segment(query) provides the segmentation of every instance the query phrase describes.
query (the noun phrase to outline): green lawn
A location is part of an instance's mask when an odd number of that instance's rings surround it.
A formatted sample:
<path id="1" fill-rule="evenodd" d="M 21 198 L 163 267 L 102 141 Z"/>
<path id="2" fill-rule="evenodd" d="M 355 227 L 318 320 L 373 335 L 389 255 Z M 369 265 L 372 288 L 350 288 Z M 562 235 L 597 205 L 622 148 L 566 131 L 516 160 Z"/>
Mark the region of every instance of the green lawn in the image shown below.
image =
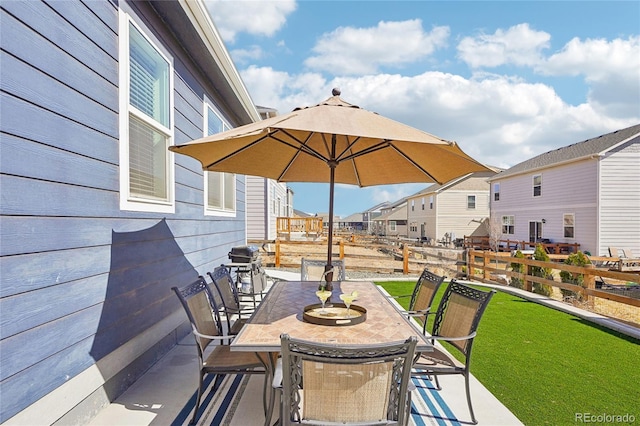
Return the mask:
<path id="1" fill-rule="evenodd" d="M 583 422 L 576 420 L 576 413 L 588 413 L 592 415 L 634 415 L 636 422 L 640 422 L 640 341 L 631 338 L 568 314 L 498 291 L 491 301 L 480 324 L 473 349 L 471 371 L 486 387 L 526 425 L 575 425 Z M 414 282 L 384 282 L 379 284 L 393 295 L 407 294 L 411 292 Z M 435 298 L 433 310 L 437 309 L 444 284 Z M 408 299 L 400 299 L 407 304 Z"/>

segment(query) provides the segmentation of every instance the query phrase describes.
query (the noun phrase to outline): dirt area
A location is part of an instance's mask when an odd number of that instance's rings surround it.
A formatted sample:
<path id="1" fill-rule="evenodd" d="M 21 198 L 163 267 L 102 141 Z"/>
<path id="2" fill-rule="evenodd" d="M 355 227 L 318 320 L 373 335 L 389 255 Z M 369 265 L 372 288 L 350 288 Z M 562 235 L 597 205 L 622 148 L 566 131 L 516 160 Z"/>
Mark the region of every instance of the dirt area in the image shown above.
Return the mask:
<path id="1" fill-rule="evenodd" d="M 395 259 L 392 255 L 384 253 L 380 247 L 373 245 L 369 247 L 345 245 L 344 246 L 345 261 L 348 277 L 351 270 L 352 275 L 391 276 L 402 276 L 402 270 L 403 264 L 401 259 Z M 410 262 L 410 276 L 417 276 L 424 267 L 428 267 L 434 273 L 451 277 L 456 276 L 456 268 L 455 264 L 456 252 L 445 248 L 420 248 L 423 252 Z M 600 298 L 594 298 L 593 302 L 573 302 L 580 308 L 629 323 L 640 327 L 640 308 Z M 325 259 L 327 255 L 326 241 L 308 244 L 280 243 L 280 256 L 281 268 L 291 270 L 299 269 L 301 258 L 306 257 L 314 259 Z M 275 260 L 275 244 L 268 244 L 263 246 L 261 253 L 262 264 L 273 267 Z M 554 288 L 553 299 L 564 300 L 559 289 Z M 383 250 L 387 253 L 391 251 L 401 252 L 400 246 L 396 246 Z M 339 246 L 334 246 L 333 250 L 334 258 L 339 256 Z"/>

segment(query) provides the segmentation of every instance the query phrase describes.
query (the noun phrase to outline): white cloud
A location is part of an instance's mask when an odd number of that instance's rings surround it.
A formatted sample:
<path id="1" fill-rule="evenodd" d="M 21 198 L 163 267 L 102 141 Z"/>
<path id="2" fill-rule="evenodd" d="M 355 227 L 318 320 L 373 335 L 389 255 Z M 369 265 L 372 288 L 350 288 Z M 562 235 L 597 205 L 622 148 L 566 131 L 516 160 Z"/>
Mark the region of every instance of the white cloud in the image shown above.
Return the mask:
<path id="1" fill-rule="evenodd" d="M 526 22 L 512 27 L 505 31 L 501 29 L 496 30 L 494 34 L 481 34 L 474 37 L 464 37 L 457 46 L 459 58 L 473 68 L 486 67 L 495 67 L 507 64 L 513 64 L 521 66 L 530 66 L 539 63 L 542 50 L 548 48 L 551 36 L 546 32 L 532 30 Z"/>
<path id="2" fill-rule="evenodd" d="M 232 0 L 205 0 L 205 4 L 214 21 L 217 28 L 225 42 L 233 43 L 238 32 L 246 32 L 253 35 L 273 36 L 285 23 L 287 16 L 295 10 L 297 6 L 295 0 L 262 1 Z"/>
<path id="3" fill-rule="evenodd" d="M 235 49 L 230 51 L 230 54 L 235 62 L 241 64 L 261 59 L 265 54 L 261 47 L 256 45 L 253 45 L 246 49 Z"/>
<path id="4" fill-rule="evenodd" d="M 456 75 L 438 72 L 428 72 L 412 77 L 398 75 L 382 74 L 360 77 L 343 77 L 327 80 L 318 74 L 310 73 L 294 75 L 267 68 L 250 67 L 241 73 L 256 103 L 286 112 L 297 106 L 312 105 L 329 97 L 331 87 L 341 87 L 341 97 L 347 101 L 404 123 L 424 130 L 446 139 L 457 141 L 465 152 L 487 164 L 500 167 L 509 167 L 534 155 L 637 123 L 640 119 L 640 111 L 631 117 L 623 118 L 602 114 L 597 104 L 587 103 L 576 106 L 569 105 L 561 99 L 552 87 L 538 83 L 528 83 L 519 79 L 480 73 L 469 79 Z M 376 200 L 385 198 L 388 194 L 381 192 Z"/>
<path id="5" fill-rule="evenodd" d="M 425 32 L 422 27 L 422 21 L 418 19 L 398 22 L 386 22 L 382 21 L 375 27 L 364 28 L 342 27 L 321 36 L 313 49 L 314 55 L 305 60 L 305 65 L 313 70 L 328 71 L 335 75 L 344 74 L 363 74 L 374 73 L 382 67 L 398 67 L 418 61 L 431 54 L 437 49 L 446 45 L 449 34 L 449 27 L 435 27 L 429 32 Z"/>
<path id="6" fill-rule="evenodd" d="M 637 116 L 640 103 L 640 36 L 626 38 L 609 41 L 602 39 L 588 39 L 584 41 L 576 38 L 567 43 L 561 51 L 553 55 L 537 66 L 536 70 L 544 74 L 556 76 L 574 76 L 583 75 L 590 87 L 588 96 L 591 103 L 602 113 L 624 118 Z"/>

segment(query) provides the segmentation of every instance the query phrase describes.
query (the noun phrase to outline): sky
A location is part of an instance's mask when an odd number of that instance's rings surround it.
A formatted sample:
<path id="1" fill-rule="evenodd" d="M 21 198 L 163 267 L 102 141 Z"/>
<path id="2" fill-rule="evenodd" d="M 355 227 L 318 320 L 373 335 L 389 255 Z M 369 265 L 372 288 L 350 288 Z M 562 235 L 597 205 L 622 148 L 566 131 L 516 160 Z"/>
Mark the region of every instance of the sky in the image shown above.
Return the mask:
<path id="1" fill-rule="evenodd" d="M 487 165 L 506 169 L 536 155 L 640 123 L 640 1 L 293 1 L 205 0 L 215 25 L 254 103 L 286 113 L 297 107 L 314 105 L 330 97 L 332 88 L 338 87 L 345 101 L 457 143 L 467 154 Z M 384 201 L 395 201 L 426 188 L 426 183 L 361 187 L 337 184 L 335 194 L 335 214 L 342 217 L 362 211 Z M 329 184 L 289 183 L 294 192 L 294 208 L 309 213 L 328 212 Z"/>

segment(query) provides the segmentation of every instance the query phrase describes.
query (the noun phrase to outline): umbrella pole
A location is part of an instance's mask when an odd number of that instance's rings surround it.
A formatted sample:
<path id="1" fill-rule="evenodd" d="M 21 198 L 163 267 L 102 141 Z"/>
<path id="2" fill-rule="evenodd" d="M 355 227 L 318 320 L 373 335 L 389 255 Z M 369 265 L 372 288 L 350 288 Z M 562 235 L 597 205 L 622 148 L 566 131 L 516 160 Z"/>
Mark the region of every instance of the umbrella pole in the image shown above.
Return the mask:
<path id="1" fill-rule="evenodd" d="M 325 267 L 325 272 L 331 271 L 333 269 L 332 264 L 332 254 L 333 232 L 334 201 L 335 171 L 337 164 L 334 160 L 335 156 L 336 137 L 335 133 L 332 137 L 332 144 L 331 161 L 329 161 L 330 175 L 329 202 L 329 212 L 328 235 L 328 240 L 327 263 Z M 325 275 L 326 283 L 325 288 L 331 291 L 333 288 L 332 282 L 333 276 L 333 272 L 330 272 Z"/>

